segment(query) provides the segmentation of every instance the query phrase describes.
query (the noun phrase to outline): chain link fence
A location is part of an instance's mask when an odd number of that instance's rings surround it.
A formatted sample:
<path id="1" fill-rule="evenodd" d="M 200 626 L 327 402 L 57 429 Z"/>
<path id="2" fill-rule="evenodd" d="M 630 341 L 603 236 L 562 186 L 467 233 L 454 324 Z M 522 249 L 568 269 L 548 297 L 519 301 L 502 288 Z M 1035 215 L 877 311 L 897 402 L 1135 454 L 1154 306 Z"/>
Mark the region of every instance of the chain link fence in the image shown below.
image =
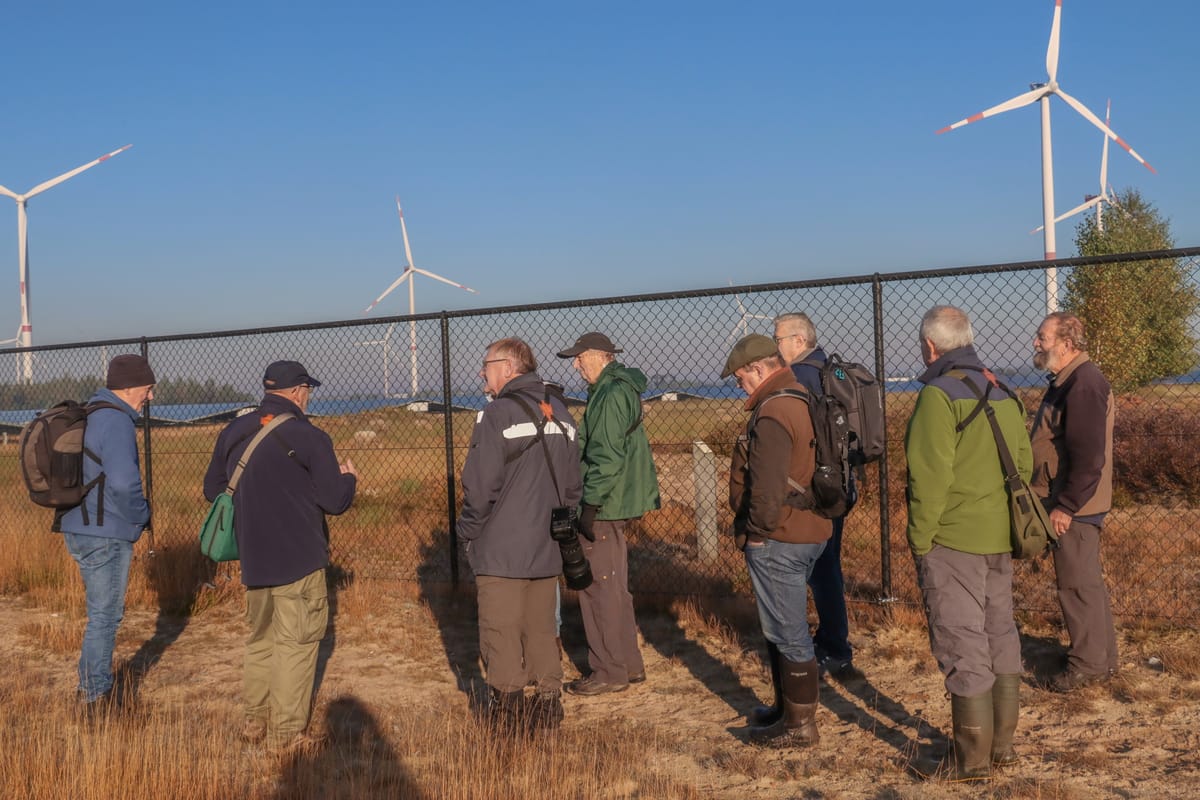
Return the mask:
<path id="1" fill-rule="evenodd" d="M 155 401 L 143 423 L 141 447 L 154 517 L 156 548 L 190 548 L 206 509 L 200 485 L 217 435 L 226 422 L 258 403 L 265 364 L 278 359 L 299 359 L 321 382 L 308 411 L 361 473 L 355 506 L 329 523 L 333 560 L 359 576 L 454 584 L 468 577 L 451 533 L 462 495 L 458 483 L 476 415 L 486 402 L 477 371 L 488 343 L 517 335 L 532 345 L 542 378 L 562 384 L 580 412 L 588 389 L 569 362 L 553 356 L 587 330 L 603 331 L 625 351 L 620 360 L 648 376 L 643 415 L 659 474 L 662 508 L 637 522 L 629 535 L 631 584 L 635 592 L 726 594 L 749 591 L 743 562 L 727 534 L 732 518 L 726 501 L 730 448 L 745 421 L 744 394 L 718 377 L 732 343 L 747 332 L 773 333 L 773 316 L 799 310 L 811 315 L 824 348 L 867 366 L 884 380 L 889 454 L 868 468 L 860 502 L 847 519 L 842 549 L 848 596 L 854 601 L 918 603 L 919 597 L 905 536 L 904 435 L 923 369 L 916 331 L 922 314 L 934 304 L 958 305 L 971 314 L 979 355 L 1036 410 L 1046 382 L 1031 366 L 1032 338 L 1054 295 L 1069 301 L 1078 276 L 1114 275 L 1138 293 L 1154 280 L 1178 279 L 1185 300 L 1200 278 L 1200 248 L 1056 262 L 1058 287 L 1043 262 L 603 299 L 278 328 L 0 351 L 0 491 L 11 522 L 32 531 L 49 529 L 51 513 L 28 502 L 16 459 L 18 432 L 38 410 L 67 397 L 83 399 L 102 384 L 106 361 L 123 352 L 145 353 L 159 378 Z M 1193 373 L 1200 322 L 1194 313 L 1185 316 L 1188 355 L 1174 375 L 1121 393 L 1118 399 L 1115 508 L 1108 518 L 1102 542 L 1115 614 L 1178 621 L 1200 619 L 1200 375 Z M 1016 597 L 1019 608 L 1056 608 L 1052 572 L 1048 561 L 1017 564 Z M 1131 349 L 1103 354 L 1114 364 L 1153 358 L 1153 333 L 1130 327 Z"/>

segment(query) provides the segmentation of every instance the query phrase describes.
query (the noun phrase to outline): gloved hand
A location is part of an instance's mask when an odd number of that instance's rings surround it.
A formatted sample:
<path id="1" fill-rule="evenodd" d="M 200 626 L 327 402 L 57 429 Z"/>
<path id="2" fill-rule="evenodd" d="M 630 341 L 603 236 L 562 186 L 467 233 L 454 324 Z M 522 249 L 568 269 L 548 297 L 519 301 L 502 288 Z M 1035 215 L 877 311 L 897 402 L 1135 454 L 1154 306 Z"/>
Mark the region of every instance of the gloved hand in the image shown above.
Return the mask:
<path id="1" fill-rule="evenodd" d="M 583 504 L 580 516 L 578 522 L 580 534 L 584 536 L 589 542 L 595 542 L 595 537 L 593 527 L 599 507 L 594 505 Z"/>

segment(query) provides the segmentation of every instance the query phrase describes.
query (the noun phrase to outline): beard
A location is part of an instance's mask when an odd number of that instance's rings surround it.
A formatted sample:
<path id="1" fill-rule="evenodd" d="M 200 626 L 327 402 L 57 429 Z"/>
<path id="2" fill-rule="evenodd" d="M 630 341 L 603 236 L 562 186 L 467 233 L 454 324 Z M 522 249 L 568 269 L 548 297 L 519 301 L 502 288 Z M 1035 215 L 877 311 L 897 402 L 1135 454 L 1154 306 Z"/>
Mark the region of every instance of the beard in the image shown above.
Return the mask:
<path id="1" fill-rule="evenodd" d="M 1044 351 L 1035 351 L 1033 358 L 1033 364 L 1036 369 L 1041 370 L 1046 369 L 1049 361 L 1049 353 Z"/>

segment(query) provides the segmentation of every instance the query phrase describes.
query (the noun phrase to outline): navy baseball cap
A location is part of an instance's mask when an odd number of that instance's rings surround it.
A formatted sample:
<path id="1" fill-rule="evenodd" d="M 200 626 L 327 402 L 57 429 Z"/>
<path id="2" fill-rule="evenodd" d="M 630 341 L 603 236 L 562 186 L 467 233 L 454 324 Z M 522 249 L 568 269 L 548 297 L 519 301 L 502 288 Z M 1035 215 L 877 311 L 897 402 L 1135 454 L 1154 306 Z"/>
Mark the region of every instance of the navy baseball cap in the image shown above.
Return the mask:
<path id="1" fill-rule="evenodd" d="M 305 367 L 297 361 L 277 361 L 272 363 L 266 368 L 263 379 L 263 386 L 269 390 L 277 390 L 286 389 L 302 385 L 316 387 L 321 385 L 320 381 L 309 375 Z"/>

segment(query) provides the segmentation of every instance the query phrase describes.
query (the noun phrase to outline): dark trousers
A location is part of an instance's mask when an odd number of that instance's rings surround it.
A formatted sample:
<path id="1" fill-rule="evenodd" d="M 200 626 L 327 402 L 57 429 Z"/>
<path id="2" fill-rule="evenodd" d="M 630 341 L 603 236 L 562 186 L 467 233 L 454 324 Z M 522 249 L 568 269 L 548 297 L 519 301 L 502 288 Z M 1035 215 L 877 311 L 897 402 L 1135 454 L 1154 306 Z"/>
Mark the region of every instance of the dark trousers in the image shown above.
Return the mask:
<path id="1" fill-rule="evenodd" d="M 555 629 L 555 614 L 557 577 L 537 579 L 522 579 L 487 576 L 476 576 L 480 649 L 486 672 L 486 681 L 489 686 L 503 692 L 521 691 L 533 679 L 537 684 L 537 692 L 557 694 L 561 686 L 562 670 Z"/>
<path id="2" fill-rule="evenodd" d="M 1059 540 L 1059 547 L 1053 551 L 1059 600 L 1070 639 L 1068 667 L 1087 675 L 1099 675 L 1118 668 L 1117 641 L 1107 588 L 1104 581 L 1100 557 L 1100 527 L 1074 520 Z"/>
<path id="3" fill-rule="evenodd" d="M 625 531 L 628 520 L 598 521 L 594 523 L 595 542 L 581 541 L 594 576 L 593 583 L 578 596 L 589 650 L 589 666 L 597 680 L 607 683 L 624 684 L 630 676 L 644 671 L 644 663 L 639 649 L 632 597 L 628 589 L 628 567 Z"/>
<path id="4" fill-rule="evenodd" d="M 819 626 L 813 640 L 818 659 L 825 656 L 840 660 L 851 660 L 852 651 L 848 638 L 848 622 L 844 583 L 841 560 L 841 548 L 844 524 L 844 517 L 833 520 L 831 538 L 815 564 L 809 582 Z"/>

